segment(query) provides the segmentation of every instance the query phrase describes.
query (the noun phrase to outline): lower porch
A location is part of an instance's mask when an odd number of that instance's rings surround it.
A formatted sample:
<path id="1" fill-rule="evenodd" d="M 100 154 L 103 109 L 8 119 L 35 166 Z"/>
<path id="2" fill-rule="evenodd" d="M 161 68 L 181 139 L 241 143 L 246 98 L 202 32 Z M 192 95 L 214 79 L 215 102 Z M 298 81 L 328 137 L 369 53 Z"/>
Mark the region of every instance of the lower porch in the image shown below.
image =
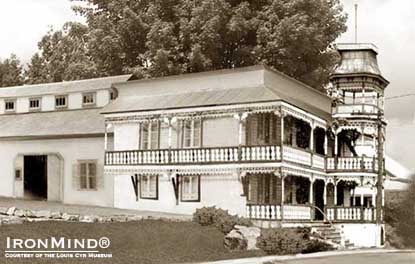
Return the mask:
<path id="1" fill-rule="evenodd" d="M 247 174 L 244 178 L 244 192 L 247 199 L 246 212 L 246 216 L 252 220 L 300 223 L 313 222 L 348 223 L 374 223 L 376 220 L 376 187 L 367 183 L 363 186 L 362 181 L 317 178 L 292 175 L 287 175 L 282 177 L 276 176 L 272 173 L 261 173 L 259 174 Z"/>

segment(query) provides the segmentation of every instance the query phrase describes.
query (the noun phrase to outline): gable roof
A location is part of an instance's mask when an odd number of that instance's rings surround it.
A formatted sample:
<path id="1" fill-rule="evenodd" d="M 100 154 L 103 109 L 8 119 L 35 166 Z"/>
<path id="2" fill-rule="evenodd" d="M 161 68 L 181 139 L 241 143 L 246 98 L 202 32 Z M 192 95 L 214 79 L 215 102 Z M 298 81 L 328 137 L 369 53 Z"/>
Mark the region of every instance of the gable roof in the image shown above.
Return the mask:
<path id="1" fill-rule="evenodd" d="M 11 138 L 18 138 L 22 137 L 29 138 L 75 136 L 73 135 L 82 136 L 104 134 L 104 118 L 99 113 L 100 109 L 83 109 L 81 110 L 73 110 L 59 111 L 43 112 L 19 114 L 5 115 L 0 115 L 0 139 Z"/>
<path id="2" fill-rule="evenodd" d="M 73 92 L 92 91 L 94 90 L 109 89 L 113 83 L 121 82 L 125 82 L 132 78 L 131 73 L 126 75 L 122 75 L 107 77 L 89 79 L 72 81 L 68 81 L 51 83 L 28 85 L 9 87 L 0 87 L 0 98 L 15 97 L 37 96 L 41 95 L 54 94 L 63 94 Z"/>
<path id="3" fill-rule="evenodd" d="M 277 101 L 285 101 L 323 118 L 327 120 L 330 118 L 330 112 L 331 100 L 324 94 L 281 73 L 259 65 L 249 67 L 180 75 L 153 79 L 131 81 L 124 83 L 119 83 L 112 85 L 119 90 L 119 98 L 105 107 L 101 113 L 105 114 L 150 111 L 168 109 L 175 109 L 210 106 Z"/>

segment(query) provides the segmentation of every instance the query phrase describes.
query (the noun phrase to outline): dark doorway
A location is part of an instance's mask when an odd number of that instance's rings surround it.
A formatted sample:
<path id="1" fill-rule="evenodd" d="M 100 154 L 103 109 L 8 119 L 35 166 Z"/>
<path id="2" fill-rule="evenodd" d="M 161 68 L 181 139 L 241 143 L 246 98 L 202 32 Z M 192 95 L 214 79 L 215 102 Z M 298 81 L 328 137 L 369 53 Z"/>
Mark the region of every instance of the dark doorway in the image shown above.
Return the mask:
<path id="1" fill-rule="evenodd" d="M 25 198 L 40 200 L 47 200 L 47 155 L 37 155 L 35 156 L 24 156 L 24 194 Z"/>
<path id="2" fill-rule="evenodd" d="M 323 180 L 315 180 L 314 185 L 313 183 L 314 202 L 315 206 L 319 209 L 315 209 L 314 220 L 324 220 L 324 216 L 322 212 L 324 212 L 324 186 L 325 184 Z"/>

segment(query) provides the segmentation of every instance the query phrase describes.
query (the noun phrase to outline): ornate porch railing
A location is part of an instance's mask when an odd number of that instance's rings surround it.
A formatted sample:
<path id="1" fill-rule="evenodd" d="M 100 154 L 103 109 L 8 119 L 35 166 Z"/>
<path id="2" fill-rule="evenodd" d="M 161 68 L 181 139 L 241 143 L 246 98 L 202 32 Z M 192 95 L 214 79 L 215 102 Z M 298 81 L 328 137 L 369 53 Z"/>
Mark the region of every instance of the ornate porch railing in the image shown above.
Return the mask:
<path id="1" fill-rule="evenodd" d="M 247 146 L 235 147 L 230 147 L 193 148 L 179 149 L 142 150 L 112 151 L 107 151 L 105 154 L 105 165 L 129 165 L 158 164 L 160 165 L 175 164 L 228 163 L 237 162 L 248 162 L 255 161 L 259 162 L 272 161 L 277 161 L 281 160 L 280 146 Z"/>
<path id="2" fill-rule="evenodd" d="M 288 220 L 305 220 L 310 221 L 311 219 L 311 210 L 310 206 L 302 205 L 284 205 L 283 208 L 283 219 Z"/>
<path id="3" fill-rule="evenodd" d="M 364 208 L 366 207 L 326 207 L 326 214 L 329 221 L 338 222 L 372 222 L 376 220 L 376 209 L 373 207 Z"/>
<path id="4" fill-rule="evenodd" d="M 326 166 L 327 171 L 351 171 L 372 172 L 376 172 L 378 169 L 378 163 L 376 158 L 366 157 L 335 157 L 331 158 L 327 158 L 327 168 Z"/>
<path id="5" fill-rule="evenodd" d="M 295 221 L 311 221 L 311 209 L 309 206 L 301 205 L 283 205 L 281 210 L 281 205 L 269 205 L 251 204 L 246 205 L 246 216 L 251 219 L 256 220 L 281 220 L 281 214 L 284 220 Z"/>
<path id="6" fill-rule="evenodd" d="M 340 104 L 333 108 L 333 114 L 377 114 L 379 110 L 379 109 L 376 105 L 368 104 L 346 104 L 340 105 Z"/>
<path id="7" fill-rule="evenodd" d="M 262 205 L 250 204 L 246 206 L 246 217 L 255 220 L 280 220 L 281 218 L 281 209 L 280 205 Z"/>

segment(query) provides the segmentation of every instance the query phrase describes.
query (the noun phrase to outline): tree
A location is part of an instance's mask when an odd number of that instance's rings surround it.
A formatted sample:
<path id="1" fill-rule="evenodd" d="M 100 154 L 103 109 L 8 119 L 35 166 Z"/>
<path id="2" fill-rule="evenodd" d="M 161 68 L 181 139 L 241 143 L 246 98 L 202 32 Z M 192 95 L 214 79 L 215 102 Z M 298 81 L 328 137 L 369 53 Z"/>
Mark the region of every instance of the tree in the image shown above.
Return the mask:
<path id="1" fill-rule="evenodd" d="M 90 33 L 89 44 L 92 56 L 97 66 L 99 74 L 119 74 L 132 71 L 141 77 L 153 77 L 192 72 L 238 67 L 264 63 L 291 76 L 321 89 L 323 84 L 327 82 L 328 72 L 337 60 L 330 46 L 340 34 L 346 30 L 346 17 L 338 0 L 178 0 L 152 0 L 130 1 L 102 0 L 79 0 L 87 5 L 73 7 L 75 11 L 86 17 Z"/>
<path id="2" fill-rule="evenodd" d="M 0 87 L 15 86 L 23 84 L 22 69 L 22 67 L 20 61 L 17 57 L 16 55 L 12 54 L 11 56 L 3 61 L 0 60 Z"/>
<path id="3" fill-rule="evenodd" d="M 73 80 L 97 77 L 97 68 L 90 54 L 88 42 L 89 34 L 88 27 L 79 23 L 74 23 L 70 22 L 65 24 L 62 30 L 56 31 L 51 30 L 44 36 L 38 44 L 39 52 L 35 53 L 32 58 L 25 73 L 26 82 L 31 84 L 49 82 L 59 82 L 65 80 Z"/>

